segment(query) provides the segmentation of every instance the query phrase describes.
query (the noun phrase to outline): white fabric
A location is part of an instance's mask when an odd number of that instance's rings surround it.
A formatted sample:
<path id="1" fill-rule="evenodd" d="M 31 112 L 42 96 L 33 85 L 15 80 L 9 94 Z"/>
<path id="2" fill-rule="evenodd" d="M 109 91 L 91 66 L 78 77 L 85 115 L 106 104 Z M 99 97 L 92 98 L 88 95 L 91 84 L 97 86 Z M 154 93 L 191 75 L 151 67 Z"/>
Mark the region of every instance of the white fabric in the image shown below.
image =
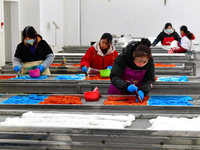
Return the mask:
<path id="1" fill-rule="evenodd" d="M 147 128 L 150 130 L 179 130 L 196 131 L 200 131 L 200 117 L 193 117 L 192 119 L 184 118 L 175 118 L 174 116 L 174 118 L 158 116 L 157 118 L 153 119 L 152 118 L 149 122 L 152 124 L 151 127 Z"/>
<path id="2" fill-rule="evenodd" d="M 77 128 L 94 128 L 113 129 L 123 129 L 128 126 L 132 126 L 132 121 L 134 121 L 136 117 L 131 114 L 124 116 L 126 115 L 102 115 L 94 114 L 90 115 L 82 114 L 77 114 L 47 113 L 40 113 L 26 112 L 28 113 L 24 113 L 21 117 L 9 118 L 9 117 L 5 119 L 5 121 L 0 123 L 0 126 L 40 126 L 45 127 L 43 126 L 54 127 Z"/>
<path id="3" fill-rule="evenodd" d="M 185 36 L 183 37 L 182 37 L 181 41 L 181 45 L 183 48 L 188 50 L 189 51 L 193 50 L 193 41 L 191 40 L 186 36 Z"/>
<path id="4" fill-rule="evenodd" d="M 93 46 L 97 52 L 98 55 L 103 56 L 104 56 L 104 54 L 103 54 L 99 45 L 100 41 L 98 42 L 96 42 Z M 115 50 L 115 48 L 113 44 L 111 44 L 107 51 L 107 53 L 105 55 L 107 55 L 113 53 Z"/>
<path id="5" fill-rule="evenodd" d="M 176 40 L 175 40 L 171 42 L 170 48 L 175 48 L 173 47 L 178 48 L 179 48 L 179 47 Z"/>

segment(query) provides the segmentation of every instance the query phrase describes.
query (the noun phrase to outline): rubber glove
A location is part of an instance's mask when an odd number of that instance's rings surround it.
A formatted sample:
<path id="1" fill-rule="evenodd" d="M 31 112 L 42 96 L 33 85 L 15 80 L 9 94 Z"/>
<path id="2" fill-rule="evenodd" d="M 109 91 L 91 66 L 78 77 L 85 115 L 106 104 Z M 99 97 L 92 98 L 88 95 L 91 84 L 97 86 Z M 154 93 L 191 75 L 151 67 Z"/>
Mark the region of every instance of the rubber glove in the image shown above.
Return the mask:
<path id="1" fill-rule="evenodd" d="M 108 66 L 107 69 L 111 70 L 112 68 L 112 66 Z"/>
<path id="2" fill-rule="evenodd" d="M 138 94 L 140 97 L 140 98 L 142 102 L 144 98 L 144 94 L 143 91 L 139 90 L 138 93 Z M 136 102 L 139 102 L 137 98 L 136 96 Z"/>
<path id="3" fill-rule="evenodd" d="M 128 86 L 127 89 L 129 92 L 134 92 L 138 90 L 138 87 L 132 84 Z"/>
<path id="4" fill-rule="evenodd" d="M 16 66 L 14 67 L 14 71 L 18 72 L 21 68 L 22 67 Z"/>
<path id="5" fill-rule="evenodd" d="M 42 72 L 44 71 L 44 67 L 41 65 L 40 65 L 35 69 L 39 69 L 41 73 Z"/>
<path id="6" fill-rule="evenodd" d="M 86 73 L 87 73 L 88 68 L 85 66 L 83 68 L 82 66 L 82 71 Z"/>

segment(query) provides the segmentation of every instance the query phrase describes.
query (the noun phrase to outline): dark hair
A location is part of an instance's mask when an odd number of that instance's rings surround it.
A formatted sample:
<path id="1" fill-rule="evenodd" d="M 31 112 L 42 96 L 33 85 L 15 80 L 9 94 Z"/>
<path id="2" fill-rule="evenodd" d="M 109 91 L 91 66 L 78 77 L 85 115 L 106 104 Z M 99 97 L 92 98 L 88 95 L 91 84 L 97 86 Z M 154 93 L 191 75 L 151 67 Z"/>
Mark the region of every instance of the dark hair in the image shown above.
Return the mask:
<path id="1" fill-rule="evenodd" d="M 33 39 L 36 38 L 37 33 L 35 29 L 31 26 L 26 26 L 23 31 L 23 39 L 27 37 L 29 37 Z"/>
<path id="2" fill-rule="evenodd" d="M 140 45 L 138 45 L 135 51 L 135 58 L 138 57 L 142 57 L 147 56 L 148 59 L 152 58 L 152 53 L 150 48 L 151 44 L 151 42 L 147 39 L 142 39 Z"/>
<path id="3" fill-rule="evenodd" d="M 170 25 L 172 28 L 172 24 L 170 23 L 166 23 L 164 29 L 167 29 Z"/>
<path id="4" fill-rule="evenodd" d="M 107 39 L 108 44 L 111 44 L 112 42 L 113 37 L 112 36 L 110 33 L 104 33 L 101 38 L 100 40 L 103 39 Z"/>
<path id="5" fill-rule="evenodd" d="M 142 38 L 141 40 L 141 44 L 144 45 L 145 45 L 149 47 L 151 46 L 151 44 L 150 40 L 146 38 Z"/>
<path id="6" fill-rule="evenodd" d="M 190 40 L 193 39 L 193 34 L 189 31 L 188 31 L 187 27 L 183 25 L 183 26 L 180 27 L 180 31 L 184 31 L 184 32 L 186 35 Z"/>

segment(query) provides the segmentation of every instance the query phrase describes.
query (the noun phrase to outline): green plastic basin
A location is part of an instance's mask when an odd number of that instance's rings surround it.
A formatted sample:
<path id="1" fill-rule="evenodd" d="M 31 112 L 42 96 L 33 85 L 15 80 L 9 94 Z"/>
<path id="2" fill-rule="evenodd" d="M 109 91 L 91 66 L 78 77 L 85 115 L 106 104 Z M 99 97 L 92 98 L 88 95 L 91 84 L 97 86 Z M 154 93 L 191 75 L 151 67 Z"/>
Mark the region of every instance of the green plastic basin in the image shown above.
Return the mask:
<path id="1" fill-rule="evenodd" d="M 100 73 L 101 77 L 110 77 L 111 70 L 109 69 L 103 69 L 105 70 L 100 70 Z"/>

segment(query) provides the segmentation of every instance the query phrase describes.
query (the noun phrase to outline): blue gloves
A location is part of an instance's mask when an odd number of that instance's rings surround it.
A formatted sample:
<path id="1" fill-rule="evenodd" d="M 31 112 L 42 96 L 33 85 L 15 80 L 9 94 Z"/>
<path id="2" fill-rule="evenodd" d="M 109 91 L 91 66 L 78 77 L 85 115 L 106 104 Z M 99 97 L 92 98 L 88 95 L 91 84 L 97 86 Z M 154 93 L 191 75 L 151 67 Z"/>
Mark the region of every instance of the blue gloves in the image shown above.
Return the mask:
<path id="1" fill-rule="evenodd" d="M 112 66 L 108 66 L 107 69 L 111 70 L 112 68 Z"/>
<path id="2" fill-rule="evenodd" d="M 139 90 L 139 92 L 138 89 L 138 87 L 132 84 L 128 86 L 127 89 L 129 92 L 135 92 L 138 91 L 138 93 L 139 96 L 142 102 L 143 98 L 144 100 L 144 95 L 143 91 Z M 137 98 L 136 96 L 136 102 L 139 102 Z"/>
<path id="3" fill-rule="evenodd" d="M 83 68 L 82 66 L 82 71 L 86 73 L 87 73 L 88 68 L 85 66 Z"/>
<path id="4" fill-rule="evenodd" d="M 144 98 L 144 94 L 143 91 L 139 90 L 138 92 L 139 98 L 140 96 L 141 102 Z M 136 96 L 136 102 L 139 102 L 137 98 Z"/>
<path id="5" fill-rule="evenodd" d="M 18 72 L 21 68 L 22 67 L 16 66 L 14 67 L 14 71 Z"/>
<path id="6" fill-rule="evenodd" d="M 138 87 L 132 84 L 128 86 L 127 89 L 129 92 L 134 92 L 138 90 Z"/>
<path id="7" fill-rule="evenodd" d="M 35 69 L 39 69 L 41 73 L 42 72 L 44 71 L 44 67 L 41 65 L 40 65 Z"/>

